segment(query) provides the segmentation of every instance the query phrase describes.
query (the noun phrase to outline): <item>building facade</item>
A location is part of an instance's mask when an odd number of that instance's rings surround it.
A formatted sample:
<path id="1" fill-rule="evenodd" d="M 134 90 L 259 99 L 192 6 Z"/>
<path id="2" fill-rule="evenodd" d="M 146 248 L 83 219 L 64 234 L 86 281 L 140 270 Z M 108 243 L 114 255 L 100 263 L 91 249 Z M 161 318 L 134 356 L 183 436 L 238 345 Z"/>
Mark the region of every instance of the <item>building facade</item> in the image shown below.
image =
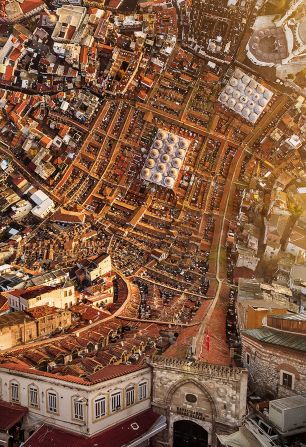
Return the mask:
<path id="1" fill-rule="evenodd" d="M 249 370 L 250 389 L 265 398 L 271 397 L 276 398 L 289 397 L 297 394 L 302 395 L 306 393 L 306 335 L 284 331 L 270 327 L 262 327 L 264 328 L 242 331 L 241 335 L 242 341 L 242 358 L 244 366 Z M 275 318 L 271 315 L 270 319 Z M 283 316 L 279 316 L 278 320 Z"/>
<path id="2" fill-rule="evenodd" d="M 185 360 L 178 360 L 170 358 L 164 358 L 155 356 L 150 363 L 153 368 L 153 384 L 152 403 L 154 411 L 166 416 L 169 429 L 160 434 L 154 445 L 160 445 L 180 447 L 183 437 L 185 441 L 196 436 L 198 444 L 191 443 L 190 445 L 217 446 L 217 433 L 228 433 L 234 430 L 241 422 L 246 413 L 247 369 L 236 368 L 206 364 L 201 362 L 192 362 Z"/>
<path id="3" fill-rule="evenodd" d="M 127 419 L 150 408 L 151 374 L 150 368 L 146 365 L 134 367 L 130 373 L 128 368 L 120 365 L 108 367 L 97 373 L 96 381 L 90 384 L 71 376 L 55 377 L 47 373 L 41 373 L 22 372 L 15 368 L 13 376 L 9 369 L 0 367 L 0 400 L 23 406 L 29 409 L 22 428 L 26 438 L 44 424 L 50 424 L 55 427 L 86 436 L 93 436 L 109 427 Z"/>
<path id="4" fill-rule="evenodd" d="M 74 285 L 66 285 L 68 286 L 57 287 L 45 286 L 37 287 L 30 289 L 21 289 L 8 292 L 8 302 L 11 309 L 21 311 L 30 309 L 39 306 L 52 306 L 63 309 L 67 309 L 77 303 L 77 299 Z"/>

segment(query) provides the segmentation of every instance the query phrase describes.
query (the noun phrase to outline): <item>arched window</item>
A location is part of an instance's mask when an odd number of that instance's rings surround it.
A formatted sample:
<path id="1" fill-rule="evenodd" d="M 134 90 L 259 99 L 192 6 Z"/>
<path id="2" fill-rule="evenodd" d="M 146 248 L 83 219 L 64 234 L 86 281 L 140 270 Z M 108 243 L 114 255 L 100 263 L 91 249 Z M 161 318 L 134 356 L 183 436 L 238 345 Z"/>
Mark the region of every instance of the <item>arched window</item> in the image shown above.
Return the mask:
<path id="1" fill-rule="evenodd" d="M 28 396 L 29 406 L 33 408 L 38 408 L 39 406 L 39 395 L 38 388 L 33 384 L 28 386 Z"/>
<path id="2" fill-rule="evenodd" d="M 77 397 L 73 398 L 73 418 L 76 420 L 84 421 L 85 419 L 85 414 L 86 402 L 84 398 L 80 397 Z"/>
<path id="3" fill-rule="evenodd" d="M 18 382 L 16 381 L 11 381 L 10 384 L 10 401 L 13 402 L 20 402 L 20 386 Z"/>
<path id="4" fill-rule="evenodd" d="M 53 390 L 48 390 L 47 393 L 47 401 L 46 399 L 47 410 L 48 412 L 56 414 L 59 413 L 59 401 L 57 392 Z"/>
<path id="5" fill-rule="evenodd" d="M 96 420 L 100 419 L 106 415 L 106 397 L 104 396 L 98 396 L 94 401 L 94 419 Z"/>
<path id="6" fill-rule="evenodd" d="M 91 342 L 90 341 L 87 345 L 87 349 L 89 353 L 93 352 L 95 349 L 95 345 Z"/>
<path id="7" fill-rule="evenodd" d="M 134 404 L 135 402 L 135 389 L 134 385 L 133 385 L 126 387 L 126 406 L 130 406 Z"/>
<path id="8" fill-rule="evenodd" d="M 116 392 L 114 392 L 111 396 L 111 411 L 114 412 L 118 411 L 121 409 L 122 405 L 122 392 L 120 391 Z"/>
<path id="9" fill-rule="evenodd" d="M 139 401 L 144 400 L 147 398 L 147 382 L 141 382 L 138 387 L 138 399 Z"/>

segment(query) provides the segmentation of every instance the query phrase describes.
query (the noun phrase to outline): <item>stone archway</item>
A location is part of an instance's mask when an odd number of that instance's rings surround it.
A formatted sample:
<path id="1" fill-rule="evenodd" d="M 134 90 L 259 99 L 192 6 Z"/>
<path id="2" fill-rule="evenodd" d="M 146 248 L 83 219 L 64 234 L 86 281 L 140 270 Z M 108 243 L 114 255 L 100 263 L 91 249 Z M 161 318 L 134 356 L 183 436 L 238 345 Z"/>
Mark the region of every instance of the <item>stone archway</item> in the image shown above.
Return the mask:
<path id="1" fill-rule="evenodd" d="M 173 447 L 208 447 L 208 433 L 205 429 L 195 422 L 188 420 L 182 419 L 174 422 L 173 427 Z"/>
<path id="2" fill-rule="evenodd" d="M 216 406 L 214 401 L 211 395 L 205 387 L 206 386 L 191 378 L 180 380 L 172 385 L 169 389 L 166 396 L 165 401 L 166 406 L 170 409 L 171 403 L 175 394 L 179 389 L 183 389 L 185 388 L 190 392 L 191 387 L 198 389 L 209 403 L 211 411 L 211 418 L 213 422 L 216 418 Z"/>
<path id="3" fill-rule="evenodd" d="M 178 429 L 180 421 L 191 422 L 187 427 L 191 428 L 193 423 L 199 427 L 196 437 L 199 442 L 199 446 L 207 446 L 214 445 L 215 441 L 215 423 L 217 412 L 215 403 L 211 395 L 204 385 L 196 380 L 188 378 L 176 382 L 169 388 L 164 401 L 166 405 L 169 423 L 168 442 L 170 447 L 171 445 L 179 447 L 178 441 L 175 440 L 175 425 Z M 186 435 L 186 441 L 185 445 L 193 446 L 192 436 Z"/>

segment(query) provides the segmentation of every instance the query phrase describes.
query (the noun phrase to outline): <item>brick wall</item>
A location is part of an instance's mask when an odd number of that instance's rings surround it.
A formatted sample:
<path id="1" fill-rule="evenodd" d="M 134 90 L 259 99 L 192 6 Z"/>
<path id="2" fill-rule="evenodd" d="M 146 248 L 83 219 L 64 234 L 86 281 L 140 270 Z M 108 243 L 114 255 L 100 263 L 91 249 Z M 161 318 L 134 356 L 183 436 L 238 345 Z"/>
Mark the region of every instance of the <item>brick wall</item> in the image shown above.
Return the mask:
<path id="1" fill-rule="evenodd" d="M 243 347 L 242 354 L 243 365 L 249 370 L 249 383 L 250 389 L 263 397 L 268 394 L 272 394 L 275 398 L 279 398 L 293 395 L 306 393 L 306 353 L 304 352 L 260 342 L 242 334 L 242 343 Z M 281 382 L 281 371 L 285 371 L 294 375 L 294 380 L 293 389 L 283 386 Z M 249 364 L 247 364 L 247 356 L 249 360 Z"/>

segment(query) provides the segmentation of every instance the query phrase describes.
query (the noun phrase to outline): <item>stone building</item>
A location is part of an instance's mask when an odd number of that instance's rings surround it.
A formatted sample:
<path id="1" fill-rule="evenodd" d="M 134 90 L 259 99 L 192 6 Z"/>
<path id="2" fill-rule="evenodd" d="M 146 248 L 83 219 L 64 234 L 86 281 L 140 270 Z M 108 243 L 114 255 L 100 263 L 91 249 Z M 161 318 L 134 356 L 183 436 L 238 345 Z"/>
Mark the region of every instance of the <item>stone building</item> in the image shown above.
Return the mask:
<path id="1" fill-rule="evenodd" d="M 257 329 L 246 330 L 241 332 L 242 344 L 242 358 L 244 366 L 248 368 L 249 374 L 250 388 L 262 397 L 273 398 L 281 398 L 306 393 L 306 332 L 304 326 L 304 319 L 298 315 L 292 316 L 286 314 L 277 316 L 274 315 L 268 316 L 268 326 Z"/>
<path id="2" fill-rule="evenodd" d="M 30 288 L 13 290 L 7 293 L 8 301 L 11 310 L 15 311 L 32 309 L 32 308 L 45 305 L 48 306 L 52 306 L 63 309 L 68 309 L 77 303 L 77 296 L 75 292 L 75 287 L 70 283 L 66 283 L 65 285 L 57 287 L 47 286 L 35 286 Z"/>
<path id="3" fill-rule="evenodd" d="M 152 402 L 153 410 L 167 417 L 168 429 L 159 435 L 154 444 L 156 446 L 169 446 L 178 447 L 182 445 L 199 446 L 217 446 L 217 434 L 232 432 L 241 422 L 246 413 L 247 373 L 246 369 L 206 364 L 202 362 L 194 362 L 156 356 L 149 362 L 153 368 L 153 381 Z"/>
<path id="4" fill-rule="evenodd" d="M 41 306 L 28 310 L 27 312 L 19 311 L 0 315 L 0 351 L 35 340 L 36 338 L 48 335 L 58 330 L 69 327 L 71 324 L 71 311 L 59 309 L 53 307 Z"/>

